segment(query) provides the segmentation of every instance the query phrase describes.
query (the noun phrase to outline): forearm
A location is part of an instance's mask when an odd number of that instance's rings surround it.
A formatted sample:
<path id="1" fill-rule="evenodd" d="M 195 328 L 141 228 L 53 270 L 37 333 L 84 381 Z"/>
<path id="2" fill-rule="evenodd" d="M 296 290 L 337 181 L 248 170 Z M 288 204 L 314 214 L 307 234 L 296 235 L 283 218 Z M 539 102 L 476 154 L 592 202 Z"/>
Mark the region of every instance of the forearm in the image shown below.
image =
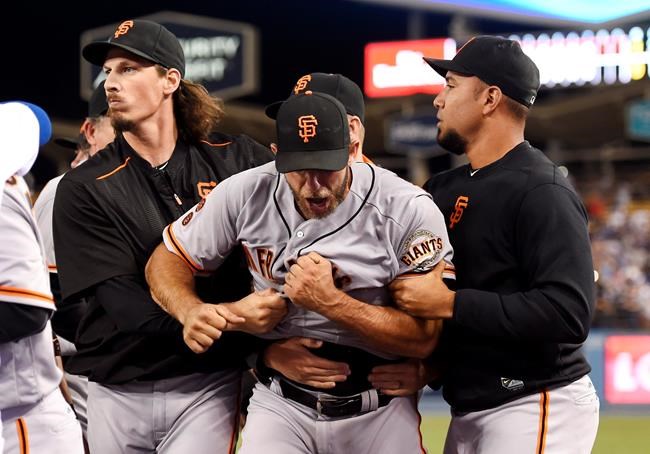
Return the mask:
<path id="1" fill-rule="evenodd" d="M 485 336 L 513 341 L 539 341 L 577 344 L 584 341 L 588 335 L 595 303 L 594 273 L 586 214 L 577 195 L 569 188 L 555 184 L 544 184 L 528 192 L 521 204 L 514 234 L 516 240 L 511 247 L 516 253 L 517 279 L 504 284 L 493 284 L 493 288 L 477 287 L 460 289 L 456 294 L 453 318 L 454 322 Z"/>
<path id="2" fill-rule="evenodd" d="M 334 304 L 321 306 L 320 313 L 324 316 L 357 333 L 377 349 L 389 353 L 402 356 L 417 358 L 425 358 L 432 352 L 437 343 L 442 327 L 442 322 L 437 320 L 426 320 L 411 316 L 404 312 L 393 307 L 377 306 L 365 303 L 355 299 L 338 289 L 333 295 Z"/>
<path id="3" fill-rule="evenodd" d="M 551 286 L 505 295 L 485 291 L 465 289 L 457 293 L 453 319 L 457 323 L 490 337 L 507 338 L 516 341 L 543 340 L 549 342 L 580 343 L 584 341 L 589 331 L 591 315 L 589 300 L 585 295 L 564 286 Z"/>
<path id="4" fill-rule="evenodd" d="M 160 244 L 153 252 L 145 268 L 145 275 L 154 301 L 169 314 L 183 324 L 185 316 L 191 308 L 202 303 L 196 292 L 193 273 L 181 259 L 167 250 L 164 244 Z"/>
<path id="5" fill-rule="evenodd" d="M 180 328 L 179 323 L 154 302 L 148 287 L 141 275 L 124 275 L 109 279 L 94 287 L 94 294 L 88 298 L 92 298 L 93 304 L 99 304 L 104 310 L 108 316 L 121 332 L 164 336 L 177 334 Z"/>

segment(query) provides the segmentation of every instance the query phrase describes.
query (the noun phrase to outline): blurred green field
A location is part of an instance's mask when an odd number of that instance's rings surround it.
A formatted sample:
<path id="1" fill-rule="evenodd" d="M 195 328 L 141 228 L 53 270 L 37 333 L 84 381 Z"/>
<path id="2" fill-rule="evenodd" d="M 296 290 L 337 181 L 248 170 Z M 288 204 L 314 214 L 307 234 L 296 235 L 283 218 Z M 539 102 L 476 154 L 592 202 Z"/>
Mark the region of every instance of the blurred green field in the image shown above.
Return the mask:
<path id="1" fill-rule="evenodd" d="M 650 415 L 646 417 L 640 416 L 623 416 L 605 415 L 601 413 L 599 429 L 593 454 L 650 454 Z M 449 421 L 449 416 L 431 416 L 423 415 L 422 428 L 424 443 L 430 454 L 436 454 L 441 452 Z"/>

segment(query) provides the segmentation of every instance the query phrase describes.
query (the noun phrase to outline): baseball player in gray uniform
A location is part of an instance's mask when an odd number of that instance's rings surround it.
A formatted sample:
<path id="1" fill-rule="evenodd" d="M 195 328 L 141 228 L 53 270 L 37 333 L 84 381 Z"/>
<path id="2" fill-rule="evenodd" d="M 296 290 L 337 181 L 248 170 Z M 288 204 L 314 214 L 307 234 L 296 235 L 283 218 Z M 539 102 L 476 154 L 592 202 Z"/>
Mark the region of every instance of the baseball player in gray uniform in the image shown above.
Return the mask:
<path id="1" fill-rule="evenodd" d="M 88 115 L 80 127 L 80 137 L 75 158 L 71 164 L 72 168 L 80 165 L 114 140 L 115 136 L 114 130 L 107 115 L 108 107 L 103 80 L 93 92 L 88 104 Z M 52 221 L 54 199 L 58 185 L 64 174 L 49 181 L 39 195 L 34 205 L 34 213 L 43 241 L 46 261 L 50 277 L 50 281 L 56 304 L 60 305 L 60 295 L 53 238 Z M 81 425 L 85 437 L 87 429 L 87 410 L 86 406 L 88 381 L 84 376 L 65 372 L 65 377 L 77 417 Z M 77 326 L 67 323 L 67 317 L 63 314 L 59 317 L 54 316 L 52 323 L 60 342 L 62 357 L 70 356 L 76 352 L 73 342 Z M 62 312 L 69 310 L 82 310 L 78 308 L 65 308 Z M 84 301 L 78 303 L 85 306 Z"/>
<path id="2" fill-rule="evenodd" d="M 346 363 L 331 361 L 314 354 L 313 349 L 319 348 L 323 341 L 302 337 L 295 337 L 271 343 L 263 353 L 263 357 L 258 359 L 263 367 L 269 367 L 298 382 L 320 388 L 324 390 L 335 386 L 337 381 L 345 380 L 350 371 Z M 362 91 L 356 83 L 344 75 L 320 72 L 314 72 L 299 77 L 290 91 L 289 97 L 298 95 L 307 91 L 326 93 L 332 96 L 342 103 L 346 110 L 350 135 L 350 146 L 354 161 L 372 163 L 363 153 L 363 146 L 365 134 L 365 103 Z M 425 361 L 410 359 L 402 363 L 379 365 L 372 369 L 369 378 L 374 387 L 388 394 L 405 396 L 415 393 L 429 382 L 429 368 Z M 265 110 L 267 116 L 275 120 L 279 108 L 284 101 L 278 101 L 267 106 Z"/>
<path id="3" fill-rule="evenodd" d="M 38 152 L 39 136 L 50 122 L 35 110 L 33 115 L 22 109 L 11 109 L 18 131 L 25 132 L 24 144 L 14 150 L 5 148 L 7 135 L 2 132 L 0 140 L 3 144 L 2 154 L 15 153 L 11 160 L 0 160 L 0 173 L 3 185 L 0 212 L 0 315 L 0 404 L 5 454 L 24 453 L 83 453 L 81 431 L 72 410 L 65 401 L 59 389 L 62 373 L 56 366 L 49 318 L 54 309 L 40 236 L 32 213 L 28 186 L 21 176 L 28 172 Z M 7 179 L 8 171 L 17 172 Z M 6 111 L 0 106 L 3 115 Z"/>
<path id="4" fill-rule="evenodd" d="M 38 119 L 32 110 L 22 103 L 13 102 L 0 104 L 0 182 L 4 182 L 11 176 L 17 173 L 21 175 L 27 172 L 32 165 L 38 153 L 40 128 Z M 0 430 L 0 453 L 4 452 L 4 438 Z M 0 206 L 2 205 L 4 189 L 0 193 Z M 2 355 L 0 355 L 0 371 L 2 371 Z M 0 421 L 2 421 L 2 413 L 0 404 Z"/>
<path id="5" fill-rule="evenodd" d="M 280 292 L 291 301 L 286 317 L 265 337 L 275 339 L 301 335 L 325 341 L 318 353 L 348 360 L 352 372 L 347 380 L 325 393 L 272 374 L 256 385 L 243 434 L 242 453 L 294 453 L 339 452 L 372 453 L 423 452 L 416 401 L 413 397 L 392 397 L 378 392 L 366 381 L 369 367 L 407 356 L 424 357 L 436 346 L 439 323 L 413 318 L 393 307 L 386 285 L 399 275 L 428 270 L 444 259 L 453 273 L 452 253 L 442 215 L 425 192 L 385 170 L 365 163 L 353 163 L 346 112 L 342 104 L 330 95 L 308 91 L 284 102 L 277 115 L 278 150 L 276 161 L 236 175 L 220 183 L 205 200 L 164 230 L 164 242 L 151 257 L 145 273 L 157 302 L 184 324 L 184 341 L 198 352 L 227 330 L 235 330 L 246 321 L 239 304 L 204 305 L 191 288 L 192 272 L 208 272 L 217 269 L 235 245 L 241 243 L 246 250 L 257 293 Z M 200 306 L 204 317 L 188 320 L 187 315 Z"/>

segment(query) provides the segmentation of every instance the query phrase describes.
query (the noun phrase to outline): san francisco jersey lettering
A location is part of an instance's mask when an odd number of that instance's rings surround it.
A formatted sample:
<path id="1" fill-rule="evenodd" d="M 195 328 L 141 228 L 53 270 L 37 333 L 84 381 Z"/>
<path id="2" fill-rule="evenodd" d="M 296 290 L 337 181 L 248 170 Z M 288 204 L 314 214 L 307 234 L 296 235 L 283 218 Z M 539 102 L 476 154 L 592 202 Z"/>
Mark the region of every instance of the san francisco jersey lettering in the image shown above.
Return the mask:
<path id="1" fill-rule="evenodd" d="M 356 299 L 375 305 L 393 305 L 387 286 L 395 277 L 404 273 L 429 271 L 441 260 L 448 262 L 445 277 L 453 278 L 453 251 L 448 238 L 443 216 L 428 194 L 389 171 L 364 163 L 352 164 L 352 184 L 348 195 L 332 214 L 324 218 L 305 220 L 296 209 L 292 192 L 284 177 L 276 171 L 275 162 L 238 174 L 219 183 L 205 200 L 205 204 L 200 211 L 195 210 L 191 223 L 182 224 L 182 217 L 165 229 L 163 236 L 168 249 L 181 257 L 197 272 L 215 270 L 239 242 L 244 246 L 256 291 L 271 287 L 281 291 L 288 268 L 299 257 L 313 251 L 333 262 L 335 284 Z M 343 329 L 321 315 L 290 304 L 287 316 L 267 337 L 307 336 L 357 347 L 385 357 L 390 356 L 375 351 L 355 334 Z"/>

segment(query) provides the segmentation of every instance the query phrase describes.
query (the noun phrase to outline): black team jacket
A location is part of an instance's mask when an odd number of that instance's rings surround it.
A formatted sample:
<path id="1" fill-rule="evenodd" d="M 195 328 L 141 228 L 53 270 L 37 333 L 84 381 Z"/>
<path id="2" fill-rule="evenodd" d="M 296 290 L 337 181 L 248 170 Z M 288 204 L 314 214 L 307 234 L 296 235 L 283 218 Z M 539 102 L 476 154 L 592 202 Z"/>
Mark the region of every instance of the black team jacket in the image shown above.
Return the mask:
<path id="1" fill-rule="evenodd" d="M 271 151 L 246 136 L 232 136 L 216 133 L 208 140 L 193 146 L 179 139 L 170 159 L 164 168 L 154 168 L 137 154 L 120 134 L 113 143 L 82 165 L 68 172 L 59 184 L 55 198 L 53 220 L 56 258 L 62 296 L 61 311 L 69 315 L 68 320 L 57 320 L 58 331 L 76 331 L 75 342 L 78 352 L 66 362 L 66 371 L 87 376 L 90 380 L 105 384 L 115 384 L 138 380 L 153 380 L 241 366 L 247 354 L 258 347 L 255 338 L 241 333 L 227 333 L 205 354 L 195 355 L 183 342 L 181 325 L 153 301 L 144 277 L 144 268 L 152 251 L 161 241 L 163 228 L 192 208 L 220 182 L 236 173 L 265 163 L 273 159 Z M 210 302 L 233 301 L 251 292 L 251 283 L 243 255 L 239 252 L 233 254 L 214 276 L 196 279 L 200 296 Z M 87 307 L 74 308 L 85 299 Z"/>
<path id="2" fill-rule="evenodd" d="M 447 366 L 442 383 L 444 397 L 456 412 L 465 412 L 492 408 L 526 395 L 568 384 L 588 373 L 591 369 L 579 349 L 589 332 L 595 301 L 594 273 L 588 230 L 588 218 L 580 198 L 559 169 L 538 150 L 523 142 L 497 161 L 475 172 L 467 165 L 434 176 L 424 186 L 444 214 L 453 249 L 457 291 L 453 318 L 445 321 L 438 354 Z"/>

